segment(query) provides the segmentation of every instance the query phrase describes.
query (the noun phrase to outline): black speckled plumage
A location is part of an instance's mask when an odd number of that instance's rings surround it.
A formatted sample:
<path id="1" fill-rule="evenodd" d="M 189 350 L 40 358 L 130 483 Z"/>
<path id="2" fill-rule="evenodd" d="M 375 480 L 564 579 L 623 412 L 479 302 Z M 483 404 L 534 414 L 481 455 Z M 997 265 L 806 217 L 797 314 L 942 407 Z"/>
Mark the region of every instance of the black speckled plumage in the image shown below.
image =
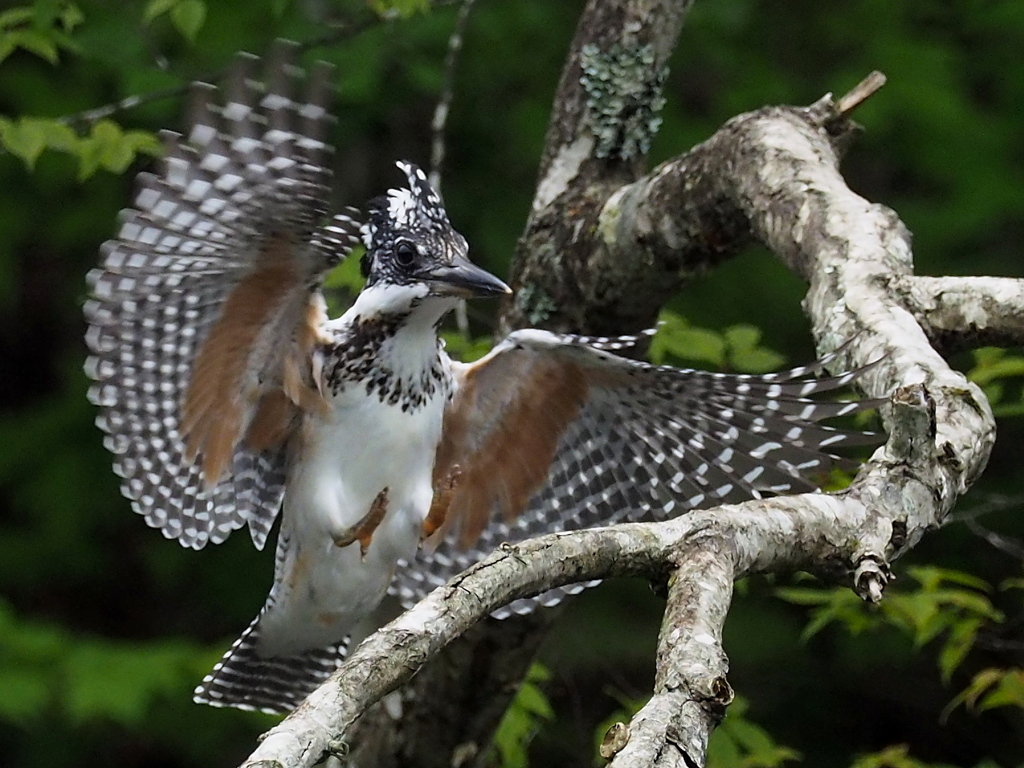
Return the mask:
<path id="1" fill-rule="evenodd" d="M 330 392 L 336 396 L 344 387 L 364 387 L 368 396 L 375 396 L 382 402 L 400 406 L 404 411 L 415 410 L 421 407 L 439 391 L 449 392 L 451 388 L 451 376 L 441 357 L 442 346 L 438 340 L 434 364 L 416 377 L 401 376 L 389 365 L 386 355 L 382 354 L 384 347 L 408 318 L 407 312 L 357 320 L 331 344 L 324 348 L 325 366 L 324 376 Z"/>

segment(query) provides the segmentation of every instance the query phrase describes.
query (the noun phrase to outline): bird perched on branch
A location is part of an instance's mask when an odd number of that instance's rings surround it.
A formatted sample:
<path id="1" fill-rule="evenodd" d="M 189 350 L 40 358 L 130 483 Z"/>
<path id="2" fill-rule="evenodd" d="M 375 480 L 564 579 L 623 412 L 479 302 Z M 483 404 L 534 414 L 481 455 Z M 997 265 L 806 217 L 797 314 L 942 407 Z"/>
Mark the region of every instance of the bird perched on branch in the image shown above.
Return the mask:
<path id="1" fill-rule="evenodd" d="M 552 531 L 625 521 L 665 519 L 697 507 L 816 487 L 810 479 L 837 462 L 833 447 L 873 438 L 817 424 L 819 420 L 861 410 L 866 404 L 816 401 L 810 396 L 850 384 L 857 372 L 815 379 L 825 363 L 759 377 L 659 367 L 618 357 L 610 350 L 632 341 L 514 331 L 477 363 L 451 361 L 438 337 L 438 325 L 460 299 L 507 295 L 507 285 L 469 261 L 466 240 L 452 228 L 440 197 L 417 166 L 399 162 L 407 183 L 368 203 L 365 219 L 352 209 L 330 216 L 329 67 L 317 65 L 308 79 L 290 62 L 289 46 L 279 45 L 265 67 L 266 86 L 253 78 L 254 57 L 241 56 L 223 92 L 201 84 L 188 136 L 165 133 L 166 154 L 160 174 L 140 174 L 134 207 L 123 212 L 119 234 L 102 248 L 102 265 L 89 276 L 88 329 L 90 393 L 125 496 L 146 522 L 186 547 L 199 549 L 245 526 L 259 549 L 282 509 L 273 587 L 261 612 L 196 691 L 197 702 L 277 712 L 290 710 L 339 664 L 352 625 L 375 608 L 389 589 L 407 606 L 502 543 Z M 321 289 L 326 275 L 362 239 L 365 287 L 341 318 L 327 319 Z M 524 612 L 578 589 L 569 587 L 515 603 L 504 612 Z"/>

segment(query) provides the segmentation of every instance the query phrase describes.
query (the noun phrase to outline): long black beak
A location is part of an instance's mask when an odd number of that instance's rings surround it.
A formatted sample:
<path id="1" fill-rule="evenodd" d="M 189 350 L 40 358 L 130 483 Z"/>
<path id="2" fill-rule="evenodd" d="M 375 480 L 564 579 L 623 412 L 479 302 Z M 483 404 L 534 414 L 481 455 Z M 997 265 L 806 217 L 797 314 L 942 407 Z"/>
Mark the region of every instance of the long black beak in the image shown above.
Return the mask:
<path id="1" fill-rule="evenodd" d="M 452 264 L 435 267 L 426 278 L 435 294 L 463 298 L 483 298 L 509 294 L 511 290 L 503 281 L 464 258 L 460 256 L 455 258 Z"/>

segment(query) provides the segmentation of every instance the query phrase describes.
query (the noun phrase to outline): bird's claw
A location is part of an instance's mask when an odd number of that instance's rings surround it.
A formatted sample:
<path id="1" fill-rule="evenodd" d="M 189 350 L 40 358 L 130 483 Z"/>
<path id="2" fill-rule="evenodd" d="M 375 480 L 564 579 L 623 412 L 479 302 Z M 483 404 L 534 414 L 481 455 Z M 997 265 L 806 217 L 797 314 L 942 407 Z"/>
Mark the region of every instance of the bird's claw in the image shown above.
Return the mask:
<path id="1" fill-rule="evenodd" d="M 365 557 L 374 534 L 386 515 L 389 489 L 385 487 L 377 496 L 371 505 L 369 511 L 352 527 L 346 531 L 334 537 L 334 544 L 339 547 L 345 547 L 359 541 L 361 556 Z"/>
<path id="2" fill-rule="evenodd" d="M 449 470 L 440 483 L 436 486 L 430 508 L 423 524 L 421 536 L 421 541 L 426 540 L 445 524 L 454 493 L 463 475 L 461 467 L 456 463 Z"/>

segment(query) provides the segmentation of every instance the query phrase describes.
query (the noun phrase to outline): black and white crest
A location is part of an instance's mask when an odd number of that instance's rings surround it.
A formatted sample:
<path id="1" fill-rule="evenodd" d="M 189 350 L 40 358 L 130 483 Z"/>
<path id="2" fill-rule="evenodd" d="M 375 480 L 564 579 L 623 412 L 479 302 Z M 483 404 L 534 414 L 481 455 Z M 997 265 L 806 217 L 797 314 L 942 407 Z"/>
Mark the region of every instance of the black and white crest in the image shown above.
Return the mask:
<path id="1" fill-rule="evenodd" d="M 423 171 L 412 162 L 399 161 L 396 166 L 406 174 L 408 188 L 392 188 L 387 194 L 370 201 L 368 205 L 368 220 L 360 230 L 367 250 L 362 262 L 362 271 L 371 284 L 381 276 L 373 274 L 379 270 L 387 272 L 388 263 L 395 254 L 414 249 L 420 258 L 437 263 L 450 263 L 457 256 L 465 256 L 468 250 L 465 239 L 452 227 L 440 195 L 431 185 Z"/>

